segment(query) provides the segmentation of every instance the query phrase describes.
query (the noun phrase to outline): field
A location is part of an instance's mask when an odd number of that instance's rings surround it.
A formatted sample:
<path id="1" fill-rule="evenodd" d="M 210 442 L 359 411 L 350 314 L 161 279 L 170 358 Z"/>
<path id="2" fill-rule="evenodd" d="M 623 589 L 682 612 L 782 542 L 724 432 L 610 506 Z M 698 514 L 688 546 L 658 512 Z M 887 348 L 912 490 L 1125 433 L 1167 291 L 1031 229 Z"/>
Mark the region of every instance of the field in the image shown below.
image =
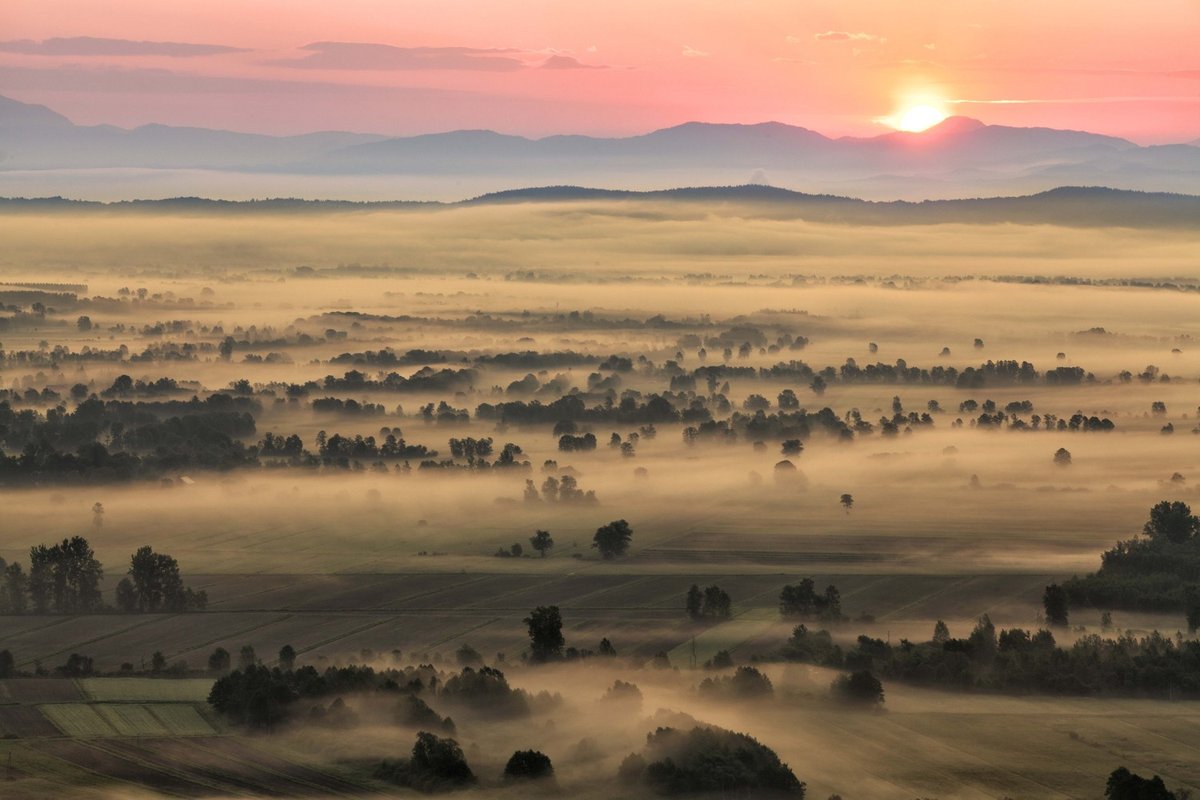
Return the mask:
<path id="1" fill-rule="evenodd" d="M 845 620 L 832 631 L 845 648 L 859 636 L 925 643 L 940 619 L 960 638 L 985 614 L 999 627 L 1040 628 L 1045 587 L 1097 569 L 1102 551 L 1140 531 L 1150 508 L 1164 498 L 1199 504 L 1200 306 L 1193 232 L 989 224 L 861 228 L 772 217 L 752 208 L 593 201 L 405 211 L 215 214 L 149 212 L 0 214 L 6 301 L 21 306 L 3 331 L 5 403 L 14 410 L 5 438 L 35 415 L 64 460 L 80 446 L 49 420 L 94 394 L 113 418 L 88 444 L 142 459 L 133 475 L 96 479 L 85 466 L 23 478 L 27 441 L 3 440 L 1 558 L 26 565 L 31 546 L 81 534 L 103 566 L 98 613 L 0 613 L 0 646 L 27 677 L 0 680 L 0 769 L 3 797 L 350 796 L 388 790 L 370 776 L 372 763 L 406 754 L 415 732 L 390 723 L 391 697 L 347 694 L 361 721 L 352 731 L 322 727 L 311 697 L 297 702 L 291 723 L 251 736 L 208 708 L 214 650 L 274 667 L 288 645 L 301 666 L 457 666 L 467 645 L 529 692 L 560 692 L 563 705 L 516 723 L 456 709 L 457 737 L 485 785 L 472 796 L 519 796 L 497 779 L 515 745 L 551 754 L 565 796 L 606 797 L 618 764 L 657 726 L 708 722 L 755 735 L 807 781 L 811 798 L 1096 798 L 1117 765 L 1200 792 L 1196 701 L 946 692 L 889 682 L 882 712 L 847 712 L 828 699 L 833 671 L 771 662 L 797 622 L 779 617 L 780 590 L 805 578 L 837 587 Z M 175 558 L 185 585 L 208 596 L 202 611 L 122 611 L 118 586 L 142 545 Z M 705 663 L 720 651 L 762 668 L 776 686 L 773 701 L 741 704 L 699 695 Z M 592 651 L 607 637 L 619 659 L 529 667 L 527 615 L 550 604 L 561 609 L 566 646 Z M 200 418 L 237 401 L 251 418 L 239 436 L 129 438 L 175 414 Z M 1191 637 L 1180 612 L 1112 610 L 1111 632 Z M 438 456 L 333 455 L 320 449 L 335 435 L 422 444 Z M 691 585 L 721 587 L 733 601 L 729 621 L 688 619 L 683 600 Z M 606 560 L 592 546 L 597 527 L 621 518 L 634 530 L 629 552 Z M 638 712 L 612 713 L 596 703 L 615 679 L 636 682 L 645 698 Z M 1101 608 L 1077 607 L 1055 637 L 1060 646 L 1101 631 Z M 1006 361 L 1028 362 L 1036 378 L 945 379 Z M 23 293 L 49 283 L 75 286 L 36 313 Z M 266 435 L 298 437 L 308 458 L 267 455 Z M 452 451 L 463 437 L 494 440 L 483 465 Z M 571 419 L 520 415 L 572 397 L 583 404 Z M 73 653 L 91 658 L 95 676 L 54 677 Z M 1109 432 L 1049 424 L 1078 415 L 1111 421 Z M 595 450 L 562 449 L 563 431 L 596 435 Z M 566 476 L 596 501 L 562 501 L 554 492 Z M 808 415 L 803 429 L 783 418 L 787 391 Z M 649 423 L 649 397 L 669 398 L 670 414 Z M 530 548 L 539 528 L 555 539 L 544 558 Z M 1059 383 L 1044 376 L 1076 365 L 1086 377 Z M 505 443 L 516 445 L 515 466 L 496 465 Z M 698 431 L 703 421 L 726 424 L 731 434 Z M 158 653 L 175 677 L 151 674 Z"/>

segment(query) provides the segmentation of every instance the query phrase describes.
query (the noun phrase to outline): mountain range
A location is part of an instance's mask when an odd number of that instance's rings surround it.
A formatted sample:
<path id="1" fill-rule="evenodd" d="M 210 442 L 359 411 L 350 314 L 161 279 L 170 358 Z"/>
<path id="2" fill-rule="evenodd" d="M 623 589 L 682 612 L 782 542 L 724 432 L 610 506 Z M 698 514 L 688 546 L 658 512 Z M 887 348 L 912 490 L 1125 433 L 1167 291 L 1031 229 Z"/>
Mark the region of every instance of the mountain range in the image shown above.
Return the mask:
<path id="1" fill-rule="evenodd" d="M 739 186 L 682 188 L 652 191 L 609 190 L 572 186 L 552 186 L 496 192 L 452 203 L 401 201 L 366 202 L 288 199 L 233 201 L 186 197 L 106 203 L 59 198 L 0 198 L 0 211 L 11 213 L 58 211 L 120 213 L 249 214 L 351 212 L 528 203 L 573 203 L 635 201 L 683 204 L 700 202 L 707 211 L 727 205 L 754 217 L 855 225 L 998 224 L 1049 224 L 1076 228 L 1103 227 L 1195 230 L 1200 223 L 1200 196 L 1129 191 L 1095 187 L 1064 187 L 1028 196 L 924 201 L 868 201 L 856 198 L 808 194 L 775 187 L 751 184 Z"/>
<path id="2" fill-rule="evenodd" d="M 394 196 L 414 197 L 403 190 L 407 183 L 424 187 L 417 195 L 445 198 L 435 187 L 456 187 L 460 197 L 505 188 L 580 183 L 611 188 L 648 189 L 684 185 L 729 185 L 749 182 L 880 199 L 914 199 L 1041 191 L 1063 185 L 1101 185 L 1115 188 L 1200 194 L 1200 148 L 1192 144 L 1140 146 L 1125 139 L 1080 131 L 988 125 L 967 117 L 951 117 L 921 133 L 893 132 L 871 137 L 831 138 L 809 129 L 773 122 L 754 124 L 687 123 L 641 135 L 615 138 L 563 135 L 533 139 L 487 131 L 459 131 L 404 137 L 338 132 L 275 136 L 152 124 L 133 129 L 77 125 L 49 108 L 0 97 L 0 194 L 14 195 L 3 186 L 18 173 L 93 170 L 199 170 L 245 177 L 247 185 L 280 185 L 284 175 L 299 196 L 317 196 L 302 187 L 327 185 L 330 176 L 345 176 L 345 185 L 390 178 Z M 26 175 L 19 189 L 37 179 Z"/>

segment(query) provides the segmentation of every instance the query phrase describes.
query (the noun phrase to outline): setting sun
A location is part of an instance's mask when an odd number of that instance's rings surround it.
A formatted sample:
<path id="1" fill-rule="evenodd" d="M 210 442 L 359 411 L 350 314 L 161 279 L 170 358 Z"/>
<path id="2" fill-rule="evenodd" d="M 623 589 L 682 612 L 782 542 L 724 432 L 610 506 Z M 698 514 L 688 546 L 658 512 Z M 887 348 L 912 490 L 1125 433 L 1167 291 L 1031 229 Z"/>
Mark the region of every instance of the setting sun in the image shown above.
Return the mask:
<path id="1" fill-rule="evenodd" d="M 894 126 L 899 130 L 909 132 L 919 132 L 927 129 L 946 119 L 947 115 L 933 106 L 922 104 L 904 110 L 894 118 Z"/>

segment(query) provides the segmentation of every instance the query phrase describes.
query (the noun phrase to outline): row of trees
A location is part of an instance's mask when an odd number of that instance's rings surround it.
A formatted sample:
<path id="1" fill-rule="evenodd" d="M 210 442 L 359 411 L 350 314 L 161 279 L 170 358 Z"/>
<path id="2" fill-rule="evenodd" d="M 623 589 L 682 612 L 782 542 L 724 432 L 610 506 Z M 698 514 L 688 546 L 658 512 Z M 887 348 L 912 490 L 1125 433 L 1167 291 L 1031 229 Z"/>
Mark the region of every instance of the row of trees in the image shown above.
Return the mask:
<path id="1" fill-rule="evenodd" d="M 3 585 L 0 589 L 0 613 L 34 613 L 87 614 L 106 610 L 99 587 L 105 571 L 86 538 L 76 535 L 49 546 L 43 544 L 31 547 L 29 573 L 25 572 L 20 562 L 7 563 L 0 557 L 0 572 L 3 576 Z M 207 592 L 191 590 L 183 585 L 177 561 L 169 555 L 154 552 L 150 546 L 143 546 L 131 558 L 127 575 L 118 583 L 115 594 L 116 608 L 126 613 L 179 612 L 203 609 L 207 603 Z"/>
<path id="2" fill-rule="evenodd" d="M 1143 637 L 1123 636 L 1111 640 L 1093 635 L 1081 637 L 1071 647 L 1059 647 L 1049 629 L 1032 632 L 1018 628 L 998 630 L 985 614 L 965 638 L 953 638 L 944 622 L 936 623 L 932 638 L 925 642 L 900 641 L 898 645 L 861 635 L 854 646 L 844 651 L 825 630 L 812 632 L 803 624 L 796 627 L 781 652 L 782 658 L 854 670 L 869 670 L 886 678 L 941 687 L 1076 695 L 1101 694 L 1173 698 L 1200 698 L 1200 642 L 1170 639 L 1157 633 Z"/>

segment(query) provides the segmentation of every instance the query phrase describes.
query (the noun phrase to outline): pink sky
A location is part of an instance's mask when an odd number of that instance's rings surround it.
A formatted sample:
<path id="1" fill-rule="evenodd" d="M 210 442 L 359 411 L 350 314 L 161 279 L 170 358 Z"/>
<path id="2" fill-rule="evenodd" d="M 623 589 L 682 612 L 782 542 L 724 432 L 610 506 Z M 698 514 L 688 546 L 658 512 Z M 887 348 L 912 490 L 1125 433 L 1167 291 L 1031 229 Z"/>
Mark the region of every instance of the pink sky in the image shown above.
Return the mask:
<path id="1" fill-rule="evenodd" d="M 1013 0 L 606 0 L 169 0 L 4 0 L 0 5 L 0 95 L 48 105 L 81 124 L 109 123 L 127 127 L 153 122 L 276 133 L 335 129 L 403 134 L 481 127 L 533 136 L 554 133 L 631 134 L 692 120 L 723 122 L 783 121 L 834 135 L 868 135 L 886 130 L 877 120 L 917 101 L 996 124 L 1083 129 L 1154 143 L 1200 138 L 1200 3 L 1195 0 Z"/>

